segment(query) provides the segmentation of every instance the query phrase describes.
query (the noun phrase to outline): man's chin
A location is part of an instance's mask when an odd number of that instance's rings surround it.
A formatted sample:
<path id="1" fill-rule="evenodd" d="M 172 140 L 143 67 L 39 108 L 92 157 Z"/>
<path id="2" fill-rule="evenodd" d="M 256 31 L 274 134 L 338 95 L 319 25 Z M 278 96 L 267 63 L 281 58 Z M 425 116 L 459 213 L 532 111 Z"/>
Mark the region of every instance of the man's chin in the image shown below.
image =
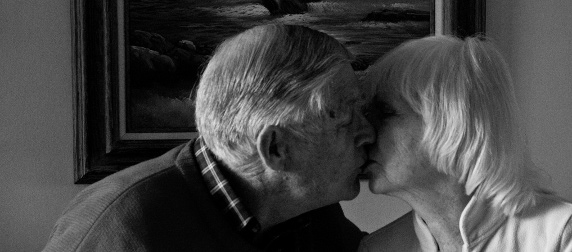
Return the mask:
<path id="1" fill-rule="evenodd" d="M 342 201 L 349 201 L 355 199 L 359 194 L 361 189 L 360 182 L 359 178 L 355 180 L 350 189 L 345 195 L 347 196 L 343 198 Z"/>

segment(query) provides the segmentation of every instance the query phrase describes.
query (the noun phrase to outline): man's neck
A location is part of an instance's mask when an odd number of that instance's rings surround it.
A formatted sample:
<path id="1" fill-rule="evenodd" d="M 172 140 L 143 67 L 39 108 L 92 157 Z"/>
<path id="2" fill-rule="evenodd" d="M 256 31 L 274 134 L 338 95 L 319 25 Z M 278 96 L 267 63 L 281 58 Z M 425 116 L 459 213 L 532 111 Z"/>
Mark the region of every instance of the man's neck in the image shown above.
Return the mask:
<path id="1" fill-rule="evenodd" d="M 292 193 L 280 187 L 280 183 L 274 183 L 265 178 L 263 174 L 239 174 L 234 173 L 228 176 L 228 178 L 230 184 L 250 212 L 257 220 L 261 226 L 261 233 L 278 224 L 311 210 L 305 202 L 298 202 L 292 197 Z"/>

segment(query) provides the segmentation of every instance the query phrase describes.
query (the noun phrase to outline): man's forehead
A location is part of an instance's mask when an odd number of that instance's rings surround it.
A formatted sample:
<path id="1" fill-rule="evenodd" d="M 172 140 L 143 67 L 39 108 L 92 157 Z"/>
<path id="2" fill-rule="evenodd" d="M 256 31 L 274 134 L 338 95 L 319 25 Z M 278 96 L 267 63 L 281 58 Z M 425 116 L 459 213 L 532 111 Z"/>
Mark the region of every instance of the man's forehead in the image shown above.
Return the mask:
<path id="1" fill-rule="evenodd" d="M 332 80 L 332 94 L 338 97 L 338 100 L 343 104 L 353 104 L 364 100 L 365 96 L 361 86 L 362 85 L 355 74 L 351 68 L 341 68 L 340 70 Z"/>

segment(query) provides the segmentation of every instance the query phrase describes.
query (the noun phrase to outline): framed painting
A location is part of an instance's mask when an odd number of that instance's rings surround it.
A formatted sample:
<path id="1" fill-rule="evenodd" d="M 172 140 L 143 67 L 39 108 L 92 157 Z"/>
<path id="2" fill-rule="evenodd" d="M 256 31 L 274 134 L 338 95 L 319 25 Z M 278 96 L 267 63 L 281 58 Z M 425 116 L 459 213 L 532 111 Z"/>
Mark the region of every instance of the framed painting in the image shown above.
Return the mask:
<path id="1" fill-rule="evenodd" d="M 227 37 L 256 25 L 272 22 L 302 25 L 327 33 L 342 42 L 356 57 L 352 65 L 357 72 L 363 71 L 381 55 L 406 40 L 433 34 L 453 34 L 461 37 L 485 32 L 484 0 L 194 0 L 104 0 L 98 1 L 72 0 L 73 83 L 74 99 L 75 183 L 91 183 L 131 165 L 157 156 L 195 136 L 194 115 L 192 93 L 202 70 L 216 46 Z"/>

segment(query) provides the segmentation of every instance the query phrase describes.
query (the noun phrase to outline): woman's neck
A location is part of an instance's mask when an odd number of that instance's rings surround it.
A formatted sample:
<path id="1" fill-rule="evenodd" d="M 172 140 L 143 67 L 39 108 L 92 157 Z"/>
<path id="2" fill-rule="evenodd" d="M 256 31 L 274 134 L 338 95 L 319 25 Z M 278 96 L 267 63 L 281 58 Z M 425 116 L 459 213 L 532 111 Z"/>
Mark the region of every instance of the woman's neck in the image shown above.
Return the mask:
<path id="1" fill-rule="evenodd" d="M 441 251 L 460 251 L 462 247 L 463 242 L 459 227 L 459 220 L 464 209 L 470 200 L 470 196 L 466 195 L 464 186 L 451 177 L 435 179 L 429 188 L 427 185 L 422 188 L 412 188 L 395 194 L 394 196 L 398 197 L 407 202 L 420 217 L 424 220 L 433 236 L 436 240 Z"/>

